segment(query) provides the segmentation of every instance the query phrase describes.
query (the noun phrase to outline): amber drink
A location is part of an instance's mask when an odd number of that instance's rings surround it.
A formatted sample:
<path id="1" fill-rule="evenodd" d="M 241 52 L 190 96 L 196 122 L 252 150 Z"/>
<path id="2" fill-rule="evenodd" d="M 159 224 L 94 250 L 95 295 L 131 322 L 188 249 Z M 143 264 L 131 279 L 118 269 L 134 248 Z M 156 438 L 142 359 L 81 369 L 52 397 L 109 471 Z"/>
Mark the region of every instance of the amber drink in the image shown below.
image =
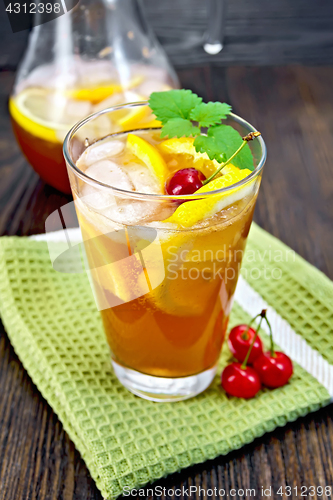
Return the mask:
<path id="1" fill-rule="evenodd" d="M 258 193 L 265 156 L 265 145 L 261 138 L 252 145 L 254 171 L 241 172 L 232 164 L 227 165 L 219 175 L 234 179 L 231 185 L 219 190 L 180 197 L 165 195 L 164 180 L 180 169 L 194 167 L 208 177 L 217 167 L 205 154 L 196 153 L 192 138 L 161 139 L 159 128 L 142 128 L 98 138 L 89 136 L 94 119 L 101 118 L 97 115 L 76 125 L 65 140 L 64 151 L 76 207 L 83 238 L 97 305 L 101 314 L 115 372 L 121 382 L 135 394 L 157 401 L 176 401 L 190 397 L 204 390 L 214 378 L 225 335 L 240 267 Z M 256 129 L 236 115 L 230 115 L 227 122 L 244 135 Z M 123 109 L 113 108 L 102 112 L 112 122 Z M 77 150 L 76 141 L 78 136 L 87 138 L 84 148 Z"/>

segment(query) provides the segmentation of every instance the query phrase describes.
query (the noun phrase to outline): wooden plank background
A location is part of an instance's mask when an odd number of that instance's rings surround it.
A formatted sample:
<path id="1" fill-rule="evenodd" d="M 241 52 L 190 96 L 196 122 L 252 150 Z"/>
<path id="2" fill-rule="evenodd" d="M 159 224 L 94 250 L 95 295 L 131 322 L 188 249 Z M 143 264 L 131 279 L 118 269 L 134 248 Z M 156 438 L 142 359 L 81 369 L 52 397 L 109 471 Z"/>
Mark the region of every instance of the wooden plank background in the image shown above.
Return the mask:
<path id="1" fill-rule="evenodd" d="M 190 40 L 200 40 L 203 36 L 207 23 L 207 10 L 208 0 L 143 0 L 147 16 L 159 39 L 165 47 L 174 65 L 180 67 L 211 63 L 219 65 L 237 64 L 260 65 L 270 64 L 278 65 L 299 63 L 306 64 L 331 64 L 333 60 L 333 0 L 253 0 L 226 0 L 227 12 L 225 31 L 225 46 L 219 55 L 208 56 L 200 44 L 186 49 Z M 0 69 L 15 69 L 26 44 L 27 32 L 12 34 L 4 7 L 0 9 Z"/>

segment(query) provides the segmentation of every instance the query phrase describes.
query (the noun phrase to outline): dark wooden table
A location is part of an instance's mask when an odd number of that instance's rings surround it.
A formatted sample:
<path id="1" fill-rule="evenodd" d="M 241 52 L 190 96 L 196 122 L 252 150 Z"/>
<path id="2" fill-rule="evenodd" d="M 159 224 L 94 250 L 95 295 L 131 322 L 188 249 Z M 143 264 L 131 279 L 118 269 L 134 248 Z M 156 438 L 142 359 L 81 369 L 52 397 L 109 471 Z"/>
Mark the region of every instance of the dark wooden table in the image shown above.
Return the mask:
<path id="1" fill-rule="evenodd" d="M 224 100 L 232 104 L 235 112 L 245 117 L 262 131 L 268 147 L 268 161 L 254 218 L 262 227 L 282 240 L 333 279 L 333 92 L 333 67 L 239 67 L 221 68 L 205 66 L 191 69 L 178 70 L 182 85 L 197 92 L 207 100 Z M 81 459 L 56 416 L 31 381 L 14 352 L 2 327 L 0 334 L 0 500 L 100 500 L 101 496 Z M 281 486 L 333 486 L 333 420 L 331 416 L 332 405 L 324 409 L 275 431 L 236 452 L 188 469 L 156 483 L 168 488 L 195 485 L 205 488 L 243 489 L 250 488 L 273 487 L 275 491 Z M 70 198 L 43 184 L 21 156 L 11 131 L 7 109 L 7 100 L 13 80 L 12 72 L 2 72 L 0 76 L 1 109 L 0 126 L 0 235 L 25 235 L 43 232 L 45 219 L 54 210 L 67 202 Z M 290 498 L 300 498 L 293 489 Z M 240 491 L 233 498 L 244 499 Z M 271 498 L 283 498 L 275 493 Z"/>
<path id="2" fill-rule="evenodd" d="M 226 13 L 224 35 L 224 49 L 216 55 L 208 55 L 202 48 L 202 39 L 207 28 L 207 13 L 209 0 L 169 0 L 165 1 L 143 0 L 148 20 L 168 54 L 173 64 L 183 67 L 210 63 L 222 65 L 262 65 L 277 64 L 282 65 L 299 63 L 317 65 L 322 65 L 333 60 L 333 0 L 281 0 L 277 1 L 257 0 L 251 2 L 247 0 L 223 0 L 226 5 Z M 14 69 L 21 58 L 26 46 L 28 31 L 12 33 L 5 9 L 0 9 L 0 68 Z"/>

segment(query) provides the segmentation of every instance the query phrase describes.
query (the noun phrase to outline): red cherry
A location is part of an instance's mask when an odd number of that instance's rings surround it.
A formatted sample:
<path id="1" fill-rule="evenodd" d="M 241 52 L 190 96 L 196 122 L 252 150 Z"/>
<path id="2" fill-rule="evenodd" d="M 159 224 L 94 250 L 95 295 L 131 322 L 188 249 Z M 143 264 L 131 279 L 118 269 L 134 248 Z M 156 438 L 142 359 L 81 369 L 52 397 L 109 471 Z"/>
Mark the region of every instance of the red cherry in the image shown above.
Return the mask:
<path id="1" fill-rule="evenodd" d="M 240 362 L 243 362 L 251 345 L 256 334 L 255 330 L 247 325 L 242 324 L 235 327 L 231 330 L 229 335 L 228 342 L 229 348 L 234 357 Z M 247 362 L 251 365 L 263 352 L 263 348 L 262 341 L 258 335 L 255 340 Z"/>
<path id="2" fill-rule="evenodd" d="M 248 399 L 255 396 L 261 388 L 261 382 L 259 376 L 255 370 L 247 365 L 244 369 L 241 364 L 235 362 L 230 364 L 223 370 L 221 380 L 223 389 L 231 396 Z"/>
<path id="3" fill-rule="evenodd" d="M 272 356 L 270 351 L 261 354 L 256 360 L 253 366 L 257 372 L 263 384 L 270 388 L 277 388 L 285 385 L 293 374 L 293 365 L 291 359 L 284 353 L 277 351 L 274 352 L 274 356 Z"/>
<path id="4" fill-rule="evenodd" d="M 166 193 L 170 195 L 183 195 L 192 194 L 196 191 L 203 186 L 203 182 L 206 178 L 204 174 L 194 168 L 185 168 L 174 173 L 172 177 L 167 181 L 166 186 Z"/>

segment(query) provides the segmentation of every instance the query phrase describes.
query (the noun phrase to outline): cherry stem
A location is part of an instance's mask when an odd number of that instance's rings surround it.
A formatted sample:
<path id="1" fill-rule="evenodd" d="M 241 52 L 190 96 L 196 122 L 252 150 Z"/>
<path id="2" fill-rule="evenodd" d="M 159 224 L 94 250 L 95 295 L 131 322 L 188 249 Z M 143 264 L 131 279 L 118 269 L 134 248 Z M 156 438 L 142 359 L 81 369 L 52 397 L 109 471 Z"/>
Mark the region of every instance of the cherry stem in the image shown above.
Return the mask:
<path id="1" fill-rule="evenodd" d="M 270 336 L 270 353 L 271 357 L 273 357 L 275 356 L 274 343 L 273 339 L 272 328 L 270 323 L 265 314 L 265 320 L 269 328 Z"/>
<path id="2" fill-rule="evenodd" d="M 260 330 L 262 322 L 265 317 L 266 313 L 266 310 L 262 310 L 262 312 L 256 316 L 251 320 L 250 324 L 257 318 L 260 316 L 260 320 L 256 330 L 255 335 L 252 341 L 245 358 L 241 366 L 241 369 L 245 370 L 250 355 L 254 344 Z"/>
<path id="3" fill-rule="evenodd" d="M 245 340 L 247 340 L 249 331 L 253 322 L 261 315 L 259 314 L 257 315 L 251 319 L 248 325 L 248 326 L 247 330 L 244 331 L 242 335 L 242 338 Z"/>
<path id="4" fill-rule="evenodd" d="M 247 143 L 248 142 L 260 136 L 262 134 L 258 131 L 256 132 L 252 132 L 242 138 L 243 140 L 242 144 L 241 145 L 237 150 L 226 162 L 222 163 L 218 169 L 209 177 L 205 180 L 203 181 L 203 185 L 205 185 L 211 181 L 226 165 L 230 163 L 239 152 L 244 148 Z"/>

